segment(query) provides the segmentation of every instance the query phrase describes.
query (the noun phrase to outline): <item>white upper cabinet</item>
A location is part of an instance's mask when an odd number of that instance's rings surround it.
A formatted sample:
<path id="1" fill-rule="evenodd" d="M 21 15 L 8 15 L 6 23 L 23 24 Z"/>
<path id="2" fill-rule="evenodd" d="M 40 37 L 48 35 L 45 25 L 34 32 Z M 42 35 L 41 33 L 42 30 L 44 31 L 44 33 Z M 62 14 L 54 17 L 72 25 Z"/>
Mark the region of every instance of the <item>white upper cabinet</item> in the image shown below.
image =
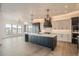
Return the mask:
<path id="1" fill-rule="evenodd" d="M 53 21 L 52 24 L 52 28 L 55 30 L 71 30 L 71 20 L 59 20 L 57 21 Z"/>

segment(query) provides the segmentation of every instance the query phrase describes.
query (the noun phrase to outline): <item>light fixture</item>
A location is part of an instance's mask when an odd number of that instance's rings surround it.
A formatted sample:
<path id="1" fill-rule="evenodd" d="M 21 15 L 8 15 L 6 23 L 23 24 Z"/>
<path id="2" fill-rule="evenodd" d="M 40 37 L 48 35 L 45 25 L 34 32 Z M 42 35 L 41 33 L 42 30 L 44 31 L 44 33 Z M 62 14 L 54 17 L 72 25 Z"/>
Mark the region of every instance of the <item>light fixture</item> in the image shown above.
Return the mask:
<path id="1" fill-rule="evenodd" d="M 51 18 L 49 14 L 50 9 L 46 9 L 47 13 L 46 17 L 44 19 L 44 27 L 48 28 L 46 27 L 52 27 Z"/>

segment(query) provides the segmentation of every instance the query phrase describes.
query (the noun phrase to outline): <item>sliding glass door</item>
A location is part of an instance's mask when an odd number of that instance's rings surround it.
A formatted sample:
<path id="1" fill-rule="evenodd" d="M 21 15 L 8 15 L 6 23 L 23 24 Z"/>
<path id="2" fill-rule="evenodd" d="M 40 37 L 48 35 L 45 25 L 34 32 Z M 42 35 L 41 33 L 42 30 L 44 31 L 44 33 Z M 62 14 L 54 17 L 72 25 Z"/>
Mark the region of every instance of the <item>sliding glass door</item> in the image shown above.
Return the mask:
<path id="1" fill-rule="evenodd" d="M 11 34 L 12 30 L 11 32 L 11 24 L 6 24 L 5 27 L 5 31 L 7 35 Z"/>
<path id="2" fill-rule="evenodd" d="M 22 34 L 22 26 L 18 24 L 6 24 L 5 27 L 5 31 L 6 35 L 10 35 L 15 36 L 21 34 Z"/>
<path id="3" fill-rule="evenodd" d="M 17 34 L 17 25 L 14 25 L 13 23 L 12 28 L 12 34 Z"/>
<path id="4" fill-rule="evenodd" d="M 21 34 L 22 32 L 22 27 L 23 26 L 19 25 L 18 24 L 17 29 L 18 34 Z"/>

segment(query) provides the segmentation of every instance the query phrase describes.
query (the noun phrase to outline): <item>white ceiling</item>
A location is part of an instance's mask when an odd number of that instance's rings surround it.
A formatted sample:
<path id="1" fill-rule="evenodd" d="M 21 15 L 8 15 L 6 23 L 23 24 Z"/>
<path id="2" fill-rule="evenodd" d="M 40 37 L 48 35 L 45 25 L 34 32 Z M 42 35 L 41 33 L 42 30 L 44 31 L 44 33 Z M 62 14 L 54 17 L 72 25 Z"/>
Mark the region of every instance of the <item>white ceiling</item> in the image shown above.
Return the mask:
<path id="1" fill-rule="evenodd" d="M 66 12 L 64 11 L 66 11 L 70 12 L 75 10 L 76 4 L 74 3 L 54 3 L 50 4 L 52 3 L 48 4 L 44 3 L 44 4 L 39 3 L 37 4 L 38 3 L 33 4 L 35 3 L 31 3 L 27 4 L 29 3 L 24 4 L 22 3 L 23 4 L 17 3 L 11 3 L 13 4 L 9 3 L 10 4 L 4 3 L 6 4 L 1 4 L 2 6 L 2 10 L 5 11 L 10 11 L 8 12 L 12 11 L 10 12 L 14 11 L 12 12 L 18 11 L 22 12 L 20 11 L 24 12 L 22 11 L 28 12 L 26 11 L 30 12 L 31 11 L 36 12 L 34 11 L 41 12 L 39 11 L 44 12 L 45 12 L 46 9 L 49 8 L 51 13 L 52 12 L 53 12 L 52 15 L 61 14 Z M 68 6 L 68 8 L 65 8 L 65 6 Z M 55 13 L 55 11 L 56 11 L 56 12 Z"/>
<path id="2" fill-rule="evenodd" d="M 65 14 L 65 13 L 68 13 L 77 10 L 78 9 L 77 6 L 79 6 L 79 4 L 75 4 L 75 3 L 50 3 L 50 4 L 46 4 L 46 3 L 26 3 L 25 5 L 24 3 L 21 4 L 21 3 L 3 3 L 3 4 L 1 4 L 1 9 L 4 14 L 6 12 L 6 13 L 10 13 L 14 15 L 20 15 L 21 16 L 21 15 L 27 19 L 30 19 L 31 18 L 31 14 L 33 14 L 34 15 L 34 18 L 39 18 L 40 17 L 40 18 L 44 18 L 45 15 L 46 15 L 46 10 L 48 8 L 50 9 L 50 14 L 51 16 L 54 16 L 54 15 Z M 15 18 L 17 18 L 17 16 Z M 22 14 L 20 15 L 20 14 Z M 11 16 L 11 15 L 10 15 Z M 9 16 L 8 16 L 9 17 Z"/>

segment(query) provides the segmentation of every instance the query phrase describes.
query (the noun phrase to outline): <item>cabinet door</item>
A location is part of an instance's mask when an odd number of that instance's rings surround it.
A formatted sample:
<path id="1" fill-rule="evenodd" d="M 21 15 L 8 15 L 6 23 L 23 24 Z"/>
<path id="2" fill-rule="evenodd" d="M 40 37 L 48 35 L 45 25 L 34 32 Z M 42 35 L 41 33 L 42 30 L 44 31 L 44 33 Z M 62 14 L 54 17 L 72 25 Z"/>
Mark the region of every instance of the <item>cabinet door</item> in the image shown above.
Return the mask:
<path id="1" fill-rule="evenodd" d="M 62 41 L 67 42 L 67 34 L 62 34 Z"/>
<path id="2" fill-rule="evenodd" d="M 47 37 L 45 40 L 45 45 L 48 47 L 49 46 L 48 41 L 51 39 Z"/>
<path id="3" fill-rule="evenodd" d="M 40 44 L 41 44 L 41 37 L 39 36 L 37 36 L 37 43 Z"/>
<path id="4" fill-rule="evenodd" d="M 64 35 L 65 34 L 60 34 L 62 33 L 58 34 L 58 40 L 61 41 L 65 41 L 66 39 Z"/>
<path id="5" fill-rule="evenodd" d="M 71 20 L 69 18 L 68 20 L 64 20 L 62 23 L 63 27 L 63 29 L 67 29 L 65 30 L 69 29 L 70 31 L 71 27 Z"/>
<path id="6" fill-rule="evenodd" d="M 61 23 L 60 27 L 61 25 L 61 29 L 68 30 L 72 29 L 71 28 L 71 20 L 69 19 L 67 20 L 63 20 L 59 23 Z"/>
<path id="7" fill-rule="evenodd" d="M 71 33 L 69 34 L 67 34 L 67 40 L 68 42 L 72 42 L 72 37 Z"/>
<path id="8" fill-rule="evenodd" d="M 71 42 L 71 34 L 66 34 L 62 33 L 64 34 L 58 34 L 57 37 L 58 42 L 59 41 L 70 42 Z"/>
<path id="9" fill-rule="evenodd" d="M 59 26 L 58 25 L 59 22 L 57 21 L 53 21 L 52 25 L 53 29 L 56 29 L 54 30 L 58 29 Z"/>
<path id="10" fill-rule="evenodd" d="M 43 45 L 46 46 L 47 38 L 46 37 L 42 37 L 44 38 L 43 41 L 44 39 Z"/>
<path id="11" fill-rule="evenodd" d="M 53 29 L 61 30 L 65 30 L 69 29 L 70 31 L 71 27 L 71 20 L 69 19 L 65 20 L 63 20 L 53 21 Z"/>
<path id="12" fill-rule="evenodd" d="M 62 41 L 61 33 L 60 35 L 58 32 L 57 37 L 58 42 L 59 41 Z"/>

